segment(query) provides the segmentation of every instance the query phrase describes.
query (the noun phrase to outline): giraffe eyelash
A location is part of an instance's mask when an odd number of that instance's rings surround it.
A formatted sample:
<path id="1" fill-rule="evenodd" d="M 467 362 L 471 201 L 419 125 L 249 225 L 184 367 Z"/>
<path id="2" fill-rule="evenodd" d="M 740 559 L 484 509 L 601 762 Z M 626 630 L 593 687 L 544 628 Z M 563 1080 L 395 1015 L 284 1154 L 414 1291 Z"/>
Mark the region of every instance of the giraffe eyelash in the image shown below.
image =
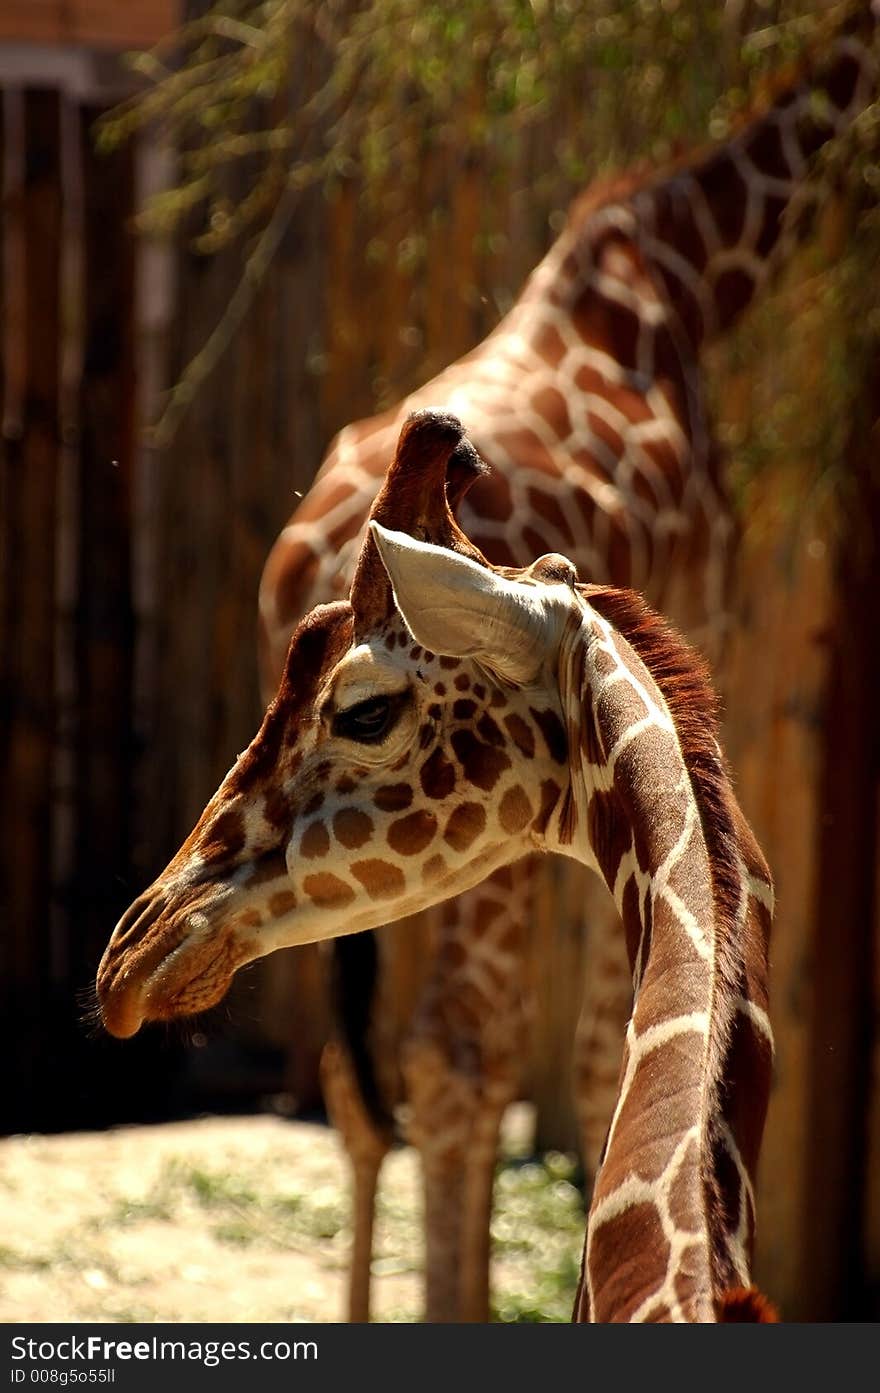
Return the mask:
<path id="1" fill-rule="evenodd" d="M 384 740 L 396 724 L 412 699 L 412 693 L 408 689 L 399 693 L 382 694 L 362 701 L 347 709 L 334 713 L 331 722 L 331 733 L 361 744 L 377 744 Z"/>

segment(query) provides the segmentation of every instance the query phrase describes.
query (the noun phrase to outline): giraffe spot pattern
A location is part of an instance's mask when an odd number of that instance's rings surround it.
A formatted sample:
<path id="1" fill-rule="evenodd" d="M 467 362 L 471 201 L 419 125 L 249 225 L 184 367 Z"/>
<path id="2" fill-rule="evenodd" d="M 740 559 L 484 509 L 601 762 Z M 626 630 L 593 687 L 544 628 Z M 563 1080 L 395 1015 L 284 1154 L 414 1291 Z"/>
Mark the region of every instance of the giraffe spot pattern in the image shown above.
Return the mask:
<path id="1" fill-rule="evenodd" d="M 269 899 L 269 912 L 274 917 L 280 917 L 293 911 L 297 904 L 297 897 L 293 891 L 284 890 L 273 893 Z"/>
<path id="2" fill-rule="evenodd" d="M 372 798 L 376 807 L 382 811 L 389 812 L 401 811 L 411 805 L 413 797 L 413 791 L 410 785 L 405 783 L 398 783 L 379 787 Z"/>
<path id="3" fill-rule="evenodd" d="M 439 800 L 448 796 L 454 790 L 456 779 L 455 768 L 438 746 L 421 767 L 420 780 L 423 791 L 428 797 Z"/>
<path id="4" fill-rule="evenodd" d="M 453 704 L 453 719 L 463 721 L 469 720 L 477 710 L 476 702 L 468 698 L 459 698 Z"/>
<path id="5" fill-rule="evenodd" d="M 336 791 L 341 795 L 346 796 L 354 791 L 356 787 L 356 782 L 348 775 L 344 775 L 336 782 Z"/>
<path id="6" fill-rule="evenodd" d="M 566 514 L 554 496 L 531 486 L 528 490 L 529 505 L 537 516 L 547 522 L 570 548 L 575 546 L 575 538 Z M 539 543 L 534 549 L 541 551 L 540 534 L 535 533 L 532 540 Z"/>
<path id="7" fill-rule="evenodd" d="M 605 760 L 604 752 L 601 746 L 599 733 L 593 707 L 592 690 L 589 683 L 585 683 L 582 697 L 582 706 L 583 716 L 580 723 L 580 731 L 579 740 L 582 757 L 588 765 L 597 768 L 604 764 Z"/>
<path id="8" fill-rule="evenodd" d="M 493 717 L 486 711 L 477 723 L 476 729 L 481 738 L 490 744 L 500 748 L 506 743 L 501 731 Z"/>
<path id="9" fill-rule="evenodd" d="M 370 817 L 359 809 L 351 808 L 345 808 L 335 814 L 333 820 L 333 831 L 336 838 L 344 847 L 351 849 L 356 849 L 362 846 L 372 836 L 374 829 L 374 825 Z"/>
<path id="10" fill-rule="evenodd" d="M 754 291 L 754 282 L 750 274 L 742 268 L 734 268 L 726 271 L 717 277 L 714 287 L 715 300 L 718 307 L 719 320 L 723 328 L 734 317 L 743 304 L 748 303 Z"/>
<path id="11" fill-rule="evenodd" d="M 547 386 L 540 389 L 532 395 L 532 407 L 556 432 L 561 441 L 566 438 L 573 432 L 567 403 L 563 394 L 554 387 Z"/>
<path id="12" fill-rule="evenodd" d="M 533 815 L 533 810 L 524 789 L 518 784 L 504 793 L 499 806 L 499 820 L 504 831 L 511 835 L 518 833 L 528 824 Z"/>
<path id="13" fill-rule="evenodd" d="M 436 854 L 428 859 L 424 864 L 421 871 L 422 877 L 425 883 L 431 883 L 442 876 L 446 874 L 448 869 L 446 861 L 442 855 Z"/>
<path id="14" fill-rule="evenodd" d="M 268 790 L 263 807 L 263 815 L 266 822 L 276 830 L 288 826 L 292 818 L 292 806 L 290 798 L 286 795 L 281 787 L 277 786 Z"/>
<path id="15" fill-rule="evenodd" d="M 715 226 L 724 245 L 733 248 L 742 238 L 749 199 L 749 193 L 741 173 L 730 160 L 716 160 L 708 160 L 696 178 L 703 194 L 712 206 Z"/>
<path id="16" fill-rule="evenodd" d="M 615 661 L 611 654 L 604 648 L 599 648 L 594 652 L 593 661 L 593 665 L 598 675 L 603 678 L 610 676 L 615 669 L 616 665 Z"/>
<path id="17" fill-rule="evenodd" d="M 541 800 L 539 809 L 535 817 L 533 828 L 540 835 L 544 835 L 551 817 L 561 795 L 561 788 L 553 779 L 542 780 L 540 787 Z"/>
<path id="18" fill-rule="evenodd" d="M 432 813 L 419 809 L 391 823 L 388 829 L 387 838 L 389 845 L 401 855 L 415 855 L 424 850 L 434 838 L 438 829 L 437 819 Z"/>
<path id="19" fill-rule="evenodd" d="M 539 357 L 549 364 L 551 368 L 556 368 L 567 354 L 566 345 L 558 330 L 552 324 L 542 324 L 534 339 L 534 348 Z"/>
<path id="20" fill-rule="evenodd" d="M 323 908 L 343 907 L 351 903 L 355 898 L 355 890 L 331 872 L 320 872 L 304 877 L 303 890 L 316 906 Z"/>
<path id="21" fill-rule="evenodd" d="M 566 734 L 560 718 L 553 709 L 539 710 L 530 707 L 530 713 L 541 731 L 548 751 L 552 759 L 557 763 L 563 764 L 567 762 L 568 754 L 568 744 Z"/>
<path id="22" fill-rule="evenodd" d="M 379 858 L 368 858 L 360 861 L 353 862 L 350 869 L 352 874 L 364 888 L 371 899 L 378 900 L 393 898 L 401 894 L 405 888 L 405 877 L 399 868 Z"/>
<path id="23" fill-rule="evenodd" d="M 468 729 L 456 730 L 451 737 L 451 743 L 466 780 L 475 786 L 488 792 L 492 790 L 503 772 L 510 767 L 510 758 L 505 752 L 481 741 Z"/>
<path id="24" fill-rule="evenodd" d="M 459 673 L 454 680 L 455 689 L 461 692 L 469 690 L 471 684 L 469 676 L 465 673 Z"/>
<path id="25" fill-rule="evenodd" d="M 654 1205 L 647 1202 L 639 1202 L 630 1206 L 595 1229 L 590 1241 L 590 1266 L 593 1273 L 602 1275 L 602 1280 L 594 1285 L 595 1310 L 594 1319 L 598 1322 L 608 1321 L 612 1312 L 615 1321 L 625 1322 L 629 1320 L 645 1293 L 658 1289 L 665 1278 L 669 1255 L 669 1245 L 664 1233 L 659 1214 Z M 630 1263 L 620 1261 L 620 1254 L 637 1254 L 640 1269 L 638 1282 L 634 1282 Z"/>
<path id="26" fill-rule="evenodd" d="M 861 65 L 854 55 L 846 55 L 837 63 L 825 82 L 825 89 L 834 104 L 842 113 L 851 103 L 856 93 L 858 80 L 861 72 Z"/>
<path id="27" fill-rule="evenodd" d="M 523 755 L 529 759 L 533 758 L 535 751 L 535 741 L 534 734 L 530 726 L 516 712 L 511 712 L 503 718 L 505 728 L 516 746 Z"/>
<path id="28" fill-rule="evenodd" d="M 479 803 L 467 802 L 454 809 L 450 816 L 443 834 L 444 840 L 458 852 L 464 852 L 484 830 L 486 822 L 485 810 Z"/>
<path id="29" fill-rule="evenodd" d="M 588 836 L 605 879 L 610 887 L 614 886 L 620 861 L 632 843 L 632 832 L 619 798 L 616 792 L 597 790 L 591 798 L 587 818 Z"/>
<path id="30" fill-rule="evenodd" d="M 212 821 L 199 843 L 199 852 L 206 863 L 213 864 L 231 859 L 243 849 L 245 844 L 245 827 L 244 818 L 240 810 L 233 807 L 225 810 Z"/>
<path id="31" fill-rule="evenodd" d="M 460 970 L 467 960 L 467 952 L 463 944 L 455 940 L 448 940 L 442 944 L 440 952 L 440 960 L 441 970 L 445 973 Z"/>
<path id="32" fill-rule="evenodd" d="M 700 1162 L 696 1142 L 689 1145 L 685 1163 L 680 1168 L 668 1190 L 667 1201 L 670 1216 L 677 1229 L 698 1231 L 705 1222 L 699 1201 L 700 1191 L 693 1183 L 693 1175 Z M 728 1194 L 738 1194 L 739 1188 L 738 1178 L 735 1174 L 724 1178 L 716 1195 L 716 1202 L 723 1202 L 722 1197 Z M 736 1230 L 737 1215 L 725 1216 L 724 1227 L 732 1231 Z M 713 1166 L 717 1169 L 720 1156 L 713 1158 Z M 732 1179 L 734 1188 L 729 1190 L 729 1183 Z M 723 1152 L 724 1160 L 729 1160 L 727 1153 Z"/>
<path id="33" fill-rule="evenodd" d="M 621 916 L 623 923 L 626 941 L 627 951 L 630 961 L 634 963 L 639 953 L 639 948 L 643 927 L 640 913 L 641 903 L 635 878 L 631 875 L 624 885 L 621 906 Z"/>
<path id="34" fill-rule="evenodd" d="M 323 804 L 325 795 L 323 791 L 317 791 L 303 807 L 303 815 L 307 816 L 319 810 Z"/>
<path id="35" fill-rule="evenodd" d="M 313 822 L 305 829 L 300 840 L 300 855 L 307 859 L 313 859 L 322 857 L 327 854 L 330 848 L 330 841 L 329 834 L 325 825 L 322 821 L 318 820 Z"/>

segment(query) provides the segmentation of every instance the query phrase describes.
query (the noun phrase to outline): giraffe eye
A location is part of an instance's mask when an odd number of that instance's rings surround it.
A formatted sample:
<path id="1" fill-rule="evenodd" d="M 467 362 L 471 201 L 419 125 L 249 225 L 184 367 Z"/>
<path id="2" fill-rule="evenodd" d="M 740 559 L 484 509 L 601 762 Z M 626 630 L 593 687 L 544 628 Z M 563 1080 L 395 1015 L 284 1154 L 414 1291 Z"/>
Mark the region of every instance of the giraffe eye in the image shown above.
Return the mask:
<path id="1" fill-rule="evenodd" d="M 410 696 L 409 691 L 396 694 L 386 695 L 370 698 L 334 715 L 331 728 L 333 734 L 365 744 L 379 743 L 396 723 Z"/>

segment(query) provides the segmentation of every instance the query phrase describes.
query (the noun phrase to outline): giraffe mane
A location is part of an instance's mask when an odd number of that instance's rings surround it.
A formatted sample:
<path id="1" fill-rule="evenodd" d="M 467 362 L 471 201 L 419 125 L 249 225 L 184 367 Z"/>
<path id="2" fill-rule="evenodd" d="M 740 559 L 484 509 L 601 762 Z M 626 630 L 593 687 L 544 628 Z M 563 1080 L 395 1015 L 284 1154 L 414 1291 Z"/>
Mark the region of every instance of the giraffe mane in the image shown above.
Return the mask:
<path id="1" fill-rule="evenodd" d="M 718 995 L 711 1017 L 710 1053 L 712 1086 L 717 1092 L 723 1087 L 725 1059 L 743 966 L 738 931 L 741 889 L 736 823 L 728 791 L 730 774 L 718 743 L 718 702 L 705 660 L 634 591 L 609 587 L 581 586 L 585 599 L 625 638 L 648 669 L 661 692 L 673 718 L 698 808 L 710 862 L 716 925 L 715 990 Z M 714 1231 L 721 1225 L 723 1214 L 721 1193 L 714 1176 L 704 1174 L 709 1227 Z M 717 1286 L 724 1289 L 730 1278 L 716 1269 Z M 712 1243 L 713 1265 L 718 1266 L 720 1249 Z M 710 1136 L 713 1151 L 718 1138 Z"/>

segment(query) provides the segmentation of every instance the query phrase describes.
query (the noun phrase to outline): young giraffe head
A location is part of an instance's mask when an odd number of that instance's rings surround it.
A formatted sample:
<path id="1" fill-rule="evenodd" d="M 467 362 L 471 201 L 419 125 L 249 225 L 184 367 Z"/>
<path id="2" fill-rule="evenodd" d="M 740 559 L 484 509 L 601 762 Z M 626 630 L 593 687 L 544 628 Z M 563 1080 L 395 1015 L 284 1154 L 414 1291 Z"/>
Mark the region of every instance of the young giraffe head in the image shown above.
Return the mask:
<path id="1" fill-rule="evenodd" d="M 484 468 L 455 417 L 424 410 L 409 418 L 372 516 L 349 601 L 320 606 L 303 621 L 291 642 L 282 681 L 254 741 L 229 772 L 179 853 L 118 923 L 100 965 L 97 986 L 105 1026 L 116 1036 L 132 1035 L 144 1021 L 194 1013 L 220 1000 L 238 967 L 275 949 L 375 927 L 456 895 L 534 847 L 562 846 L 570 789 L 566 736 L 556 683 L 549 679 L 574 596 L 575 568 L 562 556 L 547 555 L 523 571 L 492 569 L 457 526 L 451 509 Z"/>
<path id="2" fill-rule="evenodd" d="M 190 1013 L 220 999 L 238 965 L 279 947 L 366 929 L 453 896 L 536 846 L 572 853 L 602 874 L 621 912 L 635 987 L 619 1091 L 589 1215 L 578 1317 L 593 1320 L 718 1320 L 731 1291 L 748 1290 L 754 1218 L 754 1177 L 770 1082 L 771 1036 L 767 1012 L 767 947 L 772 896 L 767 867 L 736 803 L 716 738 L 712 694 L 698 661 L 633 593 L 577 584 L 571 562 L 549 554 L 522 571 L 490 567 L 458 528 L 450 510 L 481 466 L 455 418 L 425 411 L 409 419 L 375 507 L 348 601 L 315 610 L 293 637 L 281 685 L 254 742 L 234 766 L 176 858 L 117 926 L 98 972 L 98 991 L 106 1025 L 115 1035 L 131 1035 L 144 1020 Z"/>

